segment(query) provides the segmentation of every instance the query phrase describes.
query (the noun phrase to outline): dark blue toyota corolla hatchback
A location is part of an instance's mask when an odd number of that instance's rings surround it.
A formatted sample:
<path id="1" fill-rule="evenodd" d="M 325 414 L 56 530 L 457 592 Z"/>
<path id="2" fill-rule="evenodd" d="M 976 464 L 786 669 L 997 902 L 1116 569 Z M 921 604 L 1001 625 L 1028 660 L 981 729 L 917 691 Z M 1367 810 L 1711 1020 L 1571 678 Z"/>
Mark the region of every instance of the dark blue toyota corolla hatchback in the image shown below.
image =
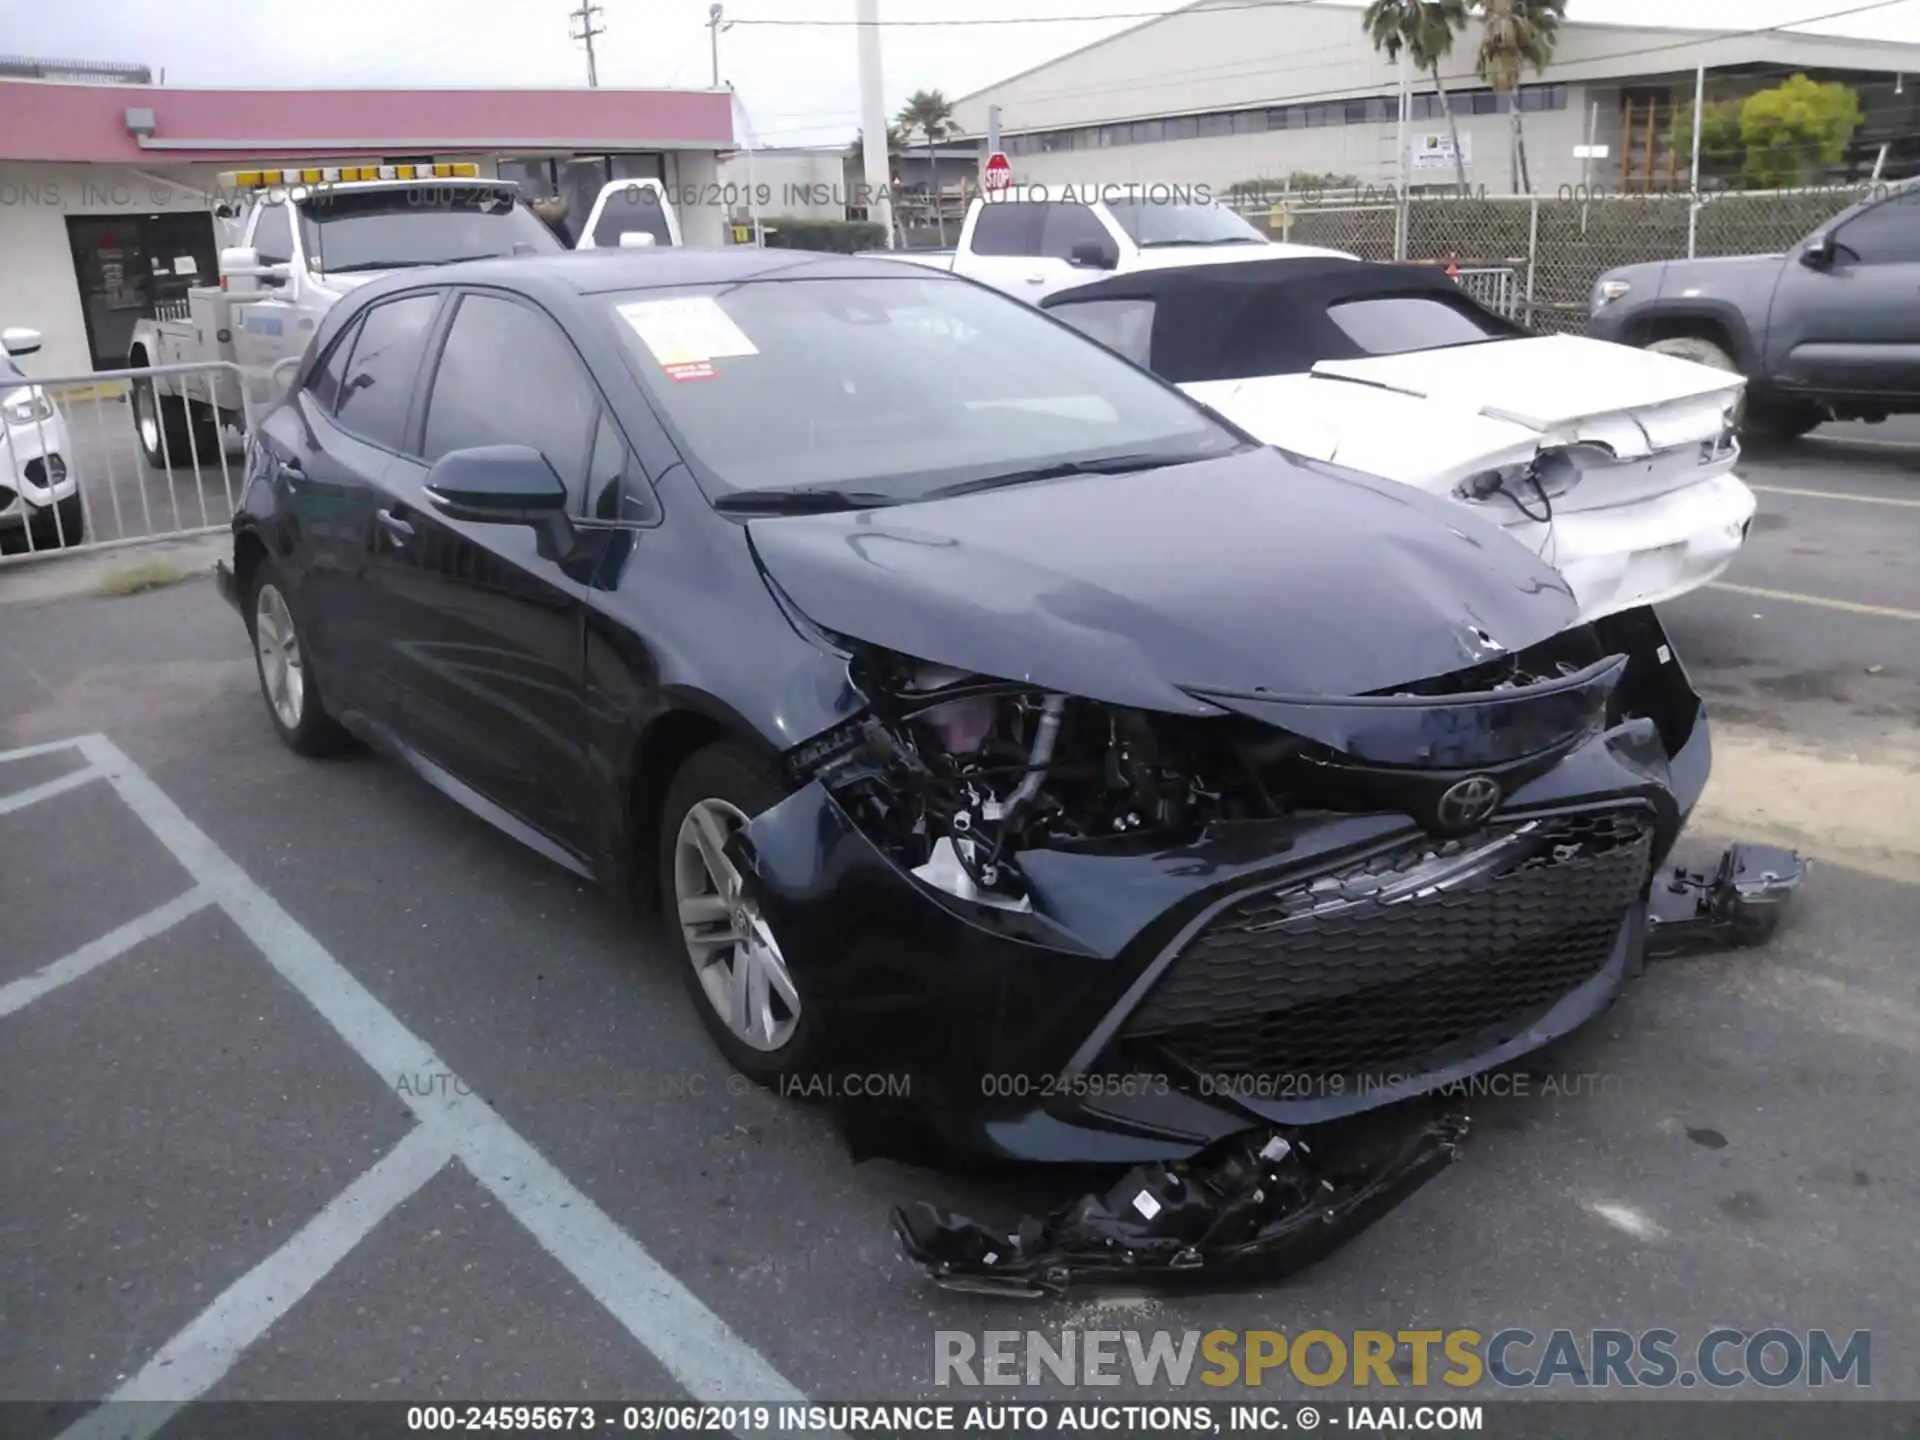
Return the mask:
<path id="1" fill-rule="evenodd" d="M 1038 311 L 966 280 L 901 263 L 745 249 L 567 254 L 419 270 L 358 290 L 326 317 L 284 402 L 257 428 L 226 588 L 250 627 L 271 722 L 296 751 L 315 756 L 358 736 L 556 863 L 660 905 L 696 1011 L 733 1066 L 764 1081 L 850 1066 L 910 1074 L 912 1103 L 959 1145 L 1003 1156 L 1108 1160 L 1174 1158 L 1247 1125 L 1331 1119 L 1499 1064 L 1585 1022 L 1641 967 L 1649 885 L 1705 782 L 1708 744 L 1698 702 L 1650 611 L 1578 627 L 1572 596 L 1540 560 L 1444 500 L 1265 448 L 1178 392 Z"/>

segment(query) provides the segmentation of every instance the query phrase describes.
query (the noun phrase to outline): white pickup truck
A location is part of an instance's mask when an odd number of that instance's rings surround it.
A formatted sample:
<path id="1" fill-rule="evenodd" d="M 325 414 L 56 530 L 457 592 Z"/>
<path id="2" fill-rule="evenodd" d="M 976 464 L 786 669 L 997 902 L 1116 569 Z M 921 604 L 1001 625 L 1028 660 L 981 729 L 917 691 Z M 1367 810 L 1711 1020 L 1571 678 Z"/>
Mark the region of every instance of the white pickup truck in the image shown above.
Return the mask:
<path id="1" fill-rule="evenodd" d="M 972 201 L 955 251 L 875 251 L 867 253 L 949 270 L 1035 303 L 1048 295 L 1118 273 L 1175 266 L 1314 256 L 1356 259 L 1346 252 L 1275 242 L 1231 209 L 1202 197 L 1185 197 L 1164 187 L 1021 186 L 1004 195 Z"/>
<path id="2" fill-rule="evenodd" d="M 524 203 L 514 183 L 481 178 L 474 163 L 236 172 L 220 176 L 222 187 L 255 192 L 238 217 L 223 213 L 218 285 L 193 287 L 172 312 L 136 324 L 127 363 L 136 368 L 233 362 L 241 371 L 202 369 L 135 379 L 133 409 L 140 449 L 152 468 L 189 465 L 220 453 L 226 429 L 244 430 L 248 406 L 241 401 L 242 378 L 255 415 L 278 398 L 287 376 L 275 369 L 302 355 L 327 310 L 350 290 L 403 269 L 499 256 L 558 253 L 566 246 Z M 588 217 L 578 247 L 680 244 L 678 221 L 655 182 L 621 180 L 604 187 Z"/>

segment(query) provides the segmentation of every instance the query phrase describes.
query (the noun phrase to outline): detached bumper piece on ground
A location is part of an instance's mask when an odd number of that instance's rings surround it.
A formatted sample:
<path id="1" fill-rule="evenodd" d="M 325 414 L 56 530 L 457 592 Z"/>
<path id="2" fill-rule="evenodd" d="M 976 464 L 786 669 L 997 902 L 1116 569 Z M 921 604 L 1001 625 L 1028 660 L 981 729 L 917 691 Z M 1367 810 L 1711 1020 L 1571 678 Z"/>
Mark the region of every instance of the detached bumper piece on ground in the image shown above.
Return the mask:
<path id="1" fill-rule="evenodd" d="M 1030 1298 L 1113 1284 L 1200 1288 L 1278 1279 L 1305 1269 L 1370 1226 L 1459 1157 L 1468 1119 L 1452 1112 L 1382 1125 L 1378 1119 L 1341 1126 L 1324 1139 L 1280 1130 L 1248 1131 L 1217 1142 L 1187 1160 L 1133 1167 L 1107 1192 L 1086 1196 L 1043 1219 L 1028 1219 L 1006 1235 L 925 1204 L 893 1211 L 892 1220 L 907 1255 L 944 1288 Z"/>
<path id="2" fill-rule="evenodd" d="M 1795 853 L 1763 845 L 1737 844 L 1728 847 L 1713 871 L 1675 868 L 1665 880 L 1657 880 L 1650 896 L 1648 958 L 1664 958 L 1714 948 L 1741 948 L 1765 943 L 1777 929 L 1786 906 L 1802 884 L 1807 864 Z"/>

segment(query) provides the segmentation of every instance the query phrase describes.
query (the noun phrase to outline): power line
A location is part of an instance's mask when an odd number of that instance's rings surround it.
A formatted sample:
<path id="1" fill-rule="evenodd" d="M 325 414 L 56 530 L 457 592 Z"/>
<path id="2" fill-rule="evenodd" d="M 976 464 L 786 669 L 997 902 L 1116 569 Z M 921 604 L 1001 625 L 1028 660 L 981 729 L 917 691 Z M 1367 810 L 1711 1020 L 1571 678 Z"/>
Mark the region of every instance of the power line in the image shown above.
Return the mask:
<path id="1" fill-rule="evenodd" d="M 1129 12 L 1057 16 L 1027 16 L 922 20 L 880 20 L 869 22 L 856 19 L 739 19 L 730 23 L 746 26 L 851 28 L 870 24 L 884 28 L 959 28 L 1000 25 L 1078 24 L 1130 20 L 1158 20 L 1192 11 L 1196 13 L 1280 9 L 1322 3 L 1322 0 L 1240 0 L 1236 3 L 1181 7 L 1171 11 Z"/>
<path id="2" fill-rule="evenodd" d="M 584 42 L 586 53 L 589 87 L 597 87 L 597 66 L 593 42 L 594 37 L 605 32 L 604 24 L 595 27 L 594 20 L 603 13 L 603 7 L 588 0 L 582 0 L 580 8 L 569 13 L 569 21 L 579 21 L 579 30 L 574 30 L 570 24 L 570 37 L 577 42 Z"/>

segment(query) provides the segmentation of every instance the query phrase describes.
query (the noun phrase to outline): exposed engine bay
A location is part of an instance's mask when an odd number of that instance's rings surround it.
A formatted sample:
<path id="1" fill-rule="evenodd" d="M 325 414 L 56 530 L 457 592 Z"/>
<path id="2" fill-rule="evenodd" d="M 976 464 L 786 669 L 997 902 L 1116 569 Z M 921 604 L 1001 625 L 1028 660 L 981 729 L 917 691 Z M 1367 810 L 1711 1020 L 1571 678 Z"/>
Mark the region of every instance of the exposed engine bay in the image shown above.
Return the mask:
<path id="1" fill-rule="evenodd" d="M 1221 823 L 1282 819 L 1301 810 L 1356 813 L 1401 805 L 1420 815 L 1438 778 L 1558 755 L 1607 724 L 1624 659 L 1610 653 L 1593 627 L 1584 625 L 1522 654 L 1509 654 L 1351 705 L 1259 695 L 1195 697 L 1216 707 L 1214 714 L 1172 715 L 1070 697 L 1017 682 L 987 679 L 867 647 L 856 647 L 849 674 L 871 708 L 792 752 L 787 759 L 796 782 L 819 778 L 851 809 L 868 834 L 920 879 L 965 900 L 1014 908 L 1028 904 L 1018 857 L 1033 848 L 1106 850 L 1170 843 Z M 1488 723 L 1472 707 L 1535 700 L 1532 724 Z M 1422 699 L 1463 718 L 1451 737 L 1433 735 L 1429 712 Z M 1375 724 L 1356 726 L 1342 708 L 1364 715 L 1373 701 Z M 1268 711 L 1297 721 L 1293 730 L 1263 718 Z"/>

